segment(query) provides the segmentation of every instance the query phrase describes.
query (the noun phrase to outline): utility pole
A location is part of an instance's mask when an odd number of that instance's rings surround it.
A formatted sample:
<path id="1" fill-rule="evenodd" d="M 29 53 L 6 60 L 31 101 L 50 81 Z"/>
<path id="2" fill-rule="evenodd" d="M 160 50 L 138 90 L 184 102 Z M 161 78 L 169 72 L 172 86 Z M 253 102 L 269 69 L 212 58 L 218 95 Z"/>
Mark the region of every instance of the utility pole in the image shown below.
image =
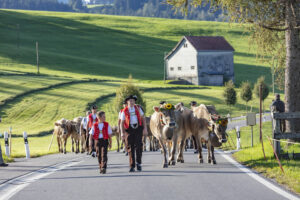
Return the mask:
<path id="1" fill-rule="evenodd" d="M 164 84 L 166 80 L 166 58 L 167 52 L 164 52 Z"/>
<path id="2" fill-rule="evenodd" d="M 37 74 L 39 75 L 40 74 L 39 69 L 39 57 L 38 46 L 38 42 L 36 42 L 36 49 L 37 63 Z"/>

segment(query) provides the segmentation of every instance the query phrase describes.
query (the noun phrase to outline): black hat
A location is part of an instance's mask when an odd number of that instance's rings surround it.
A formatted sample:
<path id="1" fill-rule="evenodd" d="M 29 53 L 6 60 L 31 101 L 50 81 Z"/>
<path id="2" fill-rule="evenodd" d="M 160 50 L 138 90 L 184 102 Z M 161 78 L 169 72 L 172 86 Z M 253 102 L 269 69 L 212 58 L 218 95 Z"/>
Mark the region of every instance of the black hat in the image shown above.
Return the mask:
<path id="1" fill-rule="evenodd" d="M 166 103 L 166 101 L 162 101 L 158 104 L 162 105 Z"/>
<path id="2" fill-rule="evenodd" d="M 92 109 L 97 109 L 97 106 L 96 105 L 92 105 L 91 108 Z"/>
<path id="3" fill-rule="evenodd" d="M 276 93 L 275 95 L 276 99 L 280 99 L 280 94 Z"/>
<path id="4" fill-rule="evenodd" d="M 190 104 L 192 106 L 196 106 L 197 104 L 197 102 L 195 101 L 191 101 Z"/>
<path id="5" fill-rule="evenodd" d="M 135 99 L 133 100 L 137 101 L 137 96 L 135 95 L 132 95 L 128 96 L 125 100 L 126 103 L 129 99 Z"/>

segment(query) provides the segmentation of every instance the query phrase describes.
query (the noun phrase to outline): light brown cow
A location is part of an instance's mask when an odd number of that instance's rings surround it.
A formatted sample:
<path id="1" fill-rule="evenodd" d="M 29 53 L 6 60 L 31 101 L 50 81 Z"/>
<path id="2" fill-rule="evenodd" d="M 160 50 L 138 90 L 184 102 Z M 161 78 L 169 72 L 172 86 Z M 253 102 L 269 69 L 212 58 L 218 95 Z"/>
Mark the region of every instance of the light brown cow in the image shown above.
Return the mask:
<path id="1" fill-rule="evenodd" d="M 207 120 L 210 124 L 211 130 L 212 130 L 209 135 L 209 140 L 204 140 L 209 143 L 208 148 L 208 162 L 210 163 L 212 158 L 213 163 L 211 164 L 216 164 L 216 161 L 214 155 L 214 147 L 218 147 L 220 146 L 227 141 L 226 136 L 226 131 L 228 122 L 228 118 L 221 118 L 221 117 L 217 112 L 214 106 L 207 106 L 203 104 L 201 104 L 201 105 L 197 107 L 193 107 L 194 116 L 199 119 L 203 119 Z M 201 143 L 199 143 L 200 145 L 201 147 Z M 211 153 L 211 158 L 210 156 Z"/>
<path id="2" fill-rule="evenodd" d="M 81 140 L 81 151 L 83 154 L 84 145 L 82 141 L 82 135 L 80 133 L 80 129 L 82 118 L 83 117 L 76 117 L 71 121 L 67 121 L 67 125 L 68 131 L 69 131 L 71 135 L 72 147 L 72 152 L 74 152 L 74 144 L 76 145 L 76 149 L 75 153 L 79 153 L 79 144 Z"/>
<path id="3" fill-rule="evenodd" d="M 146 142 L 147 138 L 148 138 L 150 145 L 150 151 L 157 151 L 159 149 L 159 145 L 157 140 L 153 135 L 150 128 L 150 122 L 151 116 L 147 117 L 146 118 L 146 123 L 148 134 L 145 138 L 145 136 L 143 136 L 143 150 L 146 151 Z"/>
<path id="4" fill-rule="evenodd" d="M 178 137 L 179 130 L 178 132 L 177 128 L 178 126 L 182 126 L 177 122 L 181 123 L 181 121 L 177 121 L 180 116 L 179 112 L 174 110 L 174 106 L 170 104 L 165 104 L 165 106 L 161 108 L 157 107 L 158 106 L 153 107 L 154 112 L 151 116 L 150 123 L 150 129 L 152 133 L 157 139 L 161 145 L 164 157 L 163 168 L 167 168 L 169 163 L 169 165 L 175 165 L 175 155 Z M 166 143 L 172 141 L 172 149 L 169 148 L 169 158 L 167 161 Z"/>
<path id="5" fill-rule="evenodd" d="M 66 154 L 66 146 L 67 140 L 70 135 L 70 133 L 68 131 L 67 124 L 67 120 L 63 118 L 64 119 L 58 120 L 59 121 L 55 122 L 55 126 L 54 129 L 53 134 L 56 134 L 57 138 L 57 140 L 59 152 Z"/>
<path id="6" fill-rule="evenodd" d="M 184 148 L 186 139 L 190 137 L 192 134 L 195 138 L 197 143 L 201 145 L 197 145 L 199 153 L 199 162 L 203 164 L 203 161 L 201 139 L 208 141 L 208 145 L 210 148 L 211 144 L 209 140 L 209 125 L 208 120 L 202 118 L 198 118 L 194 115 L 193 111 L 185 107 L 180 104 L 176 104 L 176 109 L 181 113 L 181 117 L 183 121 L 183 126 L 181 129 L 181 134 L 179 134 L 179 150 L 178 154 L 177 161 L 182 163 L 184 162 L 183 153 Z M 210 158 L 210 153 L 209 156 Z"/>

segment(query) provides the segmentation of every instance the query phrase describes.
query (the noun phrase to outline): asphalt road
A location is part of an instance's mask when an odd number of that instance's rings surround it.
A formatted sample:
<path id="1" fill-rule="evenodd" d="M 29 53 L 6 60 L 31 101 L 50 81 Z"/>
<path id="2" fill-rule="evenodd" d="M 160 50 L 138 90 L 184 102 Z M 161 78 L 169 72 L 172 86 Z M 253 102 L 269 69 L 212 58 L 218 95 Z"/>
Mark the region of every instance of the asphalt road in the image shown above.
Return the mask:
<path id="1" fill-rule="evenodd" d="M 29 174 L 25 177 L 5 182 L 0 185 L 0 199 L 26 200 L 39 199 L 37 200 L 84 199 L 135 200 L 154 200 L 161 199 L 165 200 L 186 199 L 190 200 L 197 199 L 203 199 L 207 200 L 214 199 L 230 200 L 237 199 L 260 199 L 269 200 L 286 199 L 297 199 L 300 197 L 290 193 L 272 181 L 264 179 L 259 175 L 246 168 L 238 168 L 239 165 L 231 162 L 232 158 L 230 153 L 216 153 L 217 165 L 208 164 L 206 158 L 204 164 L 199 164 L 197 157 L 192 151 L 184 152 L 185 159 L 185 163 L 175 165 L 168 168 L 162 168 L 162 155 L 158 152 L 147 152 L 143 153 L 143 172 L 128 173 L 128 158 L 121 153 L 109 152 L 108 157 L 109 161 L 107 174 L 103 175 L 99 174 L 98 164 L 96 159 L 89 156 L 78 155 L 78 157 L 69 161 Z"/>

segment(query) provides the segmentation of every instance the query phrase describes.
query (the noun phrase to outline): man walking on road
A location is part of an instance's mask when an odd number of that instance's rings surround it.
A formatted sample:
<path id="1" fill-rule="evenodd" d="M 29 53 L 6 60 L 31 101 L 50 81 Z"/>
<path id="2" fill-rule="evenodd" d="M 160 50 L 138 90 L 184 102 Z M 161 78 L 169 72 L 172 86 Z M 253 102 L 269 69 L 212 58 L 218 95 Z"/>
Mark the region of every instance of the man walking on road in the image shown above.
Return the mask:
<path id="1" fill-rule="evenodd" d="M 97 150 L 97 154 L 100 172 L 100 174 L 104 174 L 106 173 L 107 163 L 107 148 L 111 149 L 112 141 L 111 137 L 112 133 L 112 130 L 110 126 L 105 120 L 106 119 L 104 111 L 99 111 L 97 114 L 98 122 L 94 123 L 94 124 L 90 132 L 95 142 L 95 145 Z"/>
<path id="2" fill-rule="evenodd" d="M 124 109 L 122 113 L 121 119 L 121 133 L 122 137 L 125 137 L 125 139 L 127 150 L 129 156 L 129 160 L 130 168 L 129 172 L 133 172 L 135 171 L 135 167 L 136 165 L 138 171 L 142 171 L 141 163 L 142 165 L 142 149 L 143 145 L 142 140 L 142 135 L 147 136 L 147 132 L 146 121 L 144 116 L 144 112 L 142 110 L 139 106 L 135 104 L 137 97 L 132 95 L 131 95 L 124 100 L 127 102 L 127 105 Z"/>

